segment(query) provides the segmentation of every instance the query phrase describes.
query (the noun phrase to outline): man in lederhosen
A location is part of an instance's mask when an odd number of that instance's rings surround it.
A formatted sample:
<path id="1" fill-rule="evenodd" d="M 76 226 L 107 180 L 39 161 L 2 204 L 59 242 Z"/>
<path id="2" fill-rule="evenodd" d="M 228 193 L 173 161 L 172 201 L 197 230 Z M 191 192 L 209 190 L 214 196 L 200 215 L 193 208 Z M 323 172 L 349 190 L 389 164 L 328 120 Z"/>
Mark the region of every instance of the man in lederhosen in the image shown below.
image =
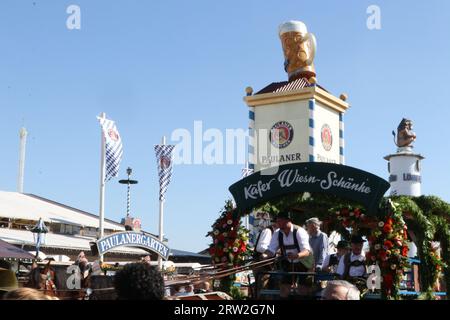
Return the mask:
<path id="1" fill-rule="evenodd" d="M 255 262 L 261 261 L 268 257 L 265 253 L 268 249 L 271 242 L 272 237 L 274 233 L 278 228 L 276 220 L 267 213 L 265 213 L 261 224 L 263 228 L 260 232 L 255 243 L 255 247 L 253 257 Z M 256 282 L 257 290 L 256 294 L 258 295 L 260 290 L 268 287 L 270 275 L 263 272 L 272 271 L 272 266 L 264 266 L 253 269 L 254 274 Z M 268 222 L 270 225 L 266 226 Z"/>
<path id="2" fill-rule="evenodd" d="M 354 283 L 357 278 L 361 278 L 366 277 L 367 274 L 366 269 L 365 256 L 362 250 L 365 240 L 359 235 L 355 235 L 351 237 L 351 252 L 348 253 L 341 258 L 337 269 L 337 273 L 343 278 L 341 279 Z"/>
<path id="3" fill-rule="evenodd" d="M 324 261 L 322 266 L 322 270 L 326 272 L 336 273 L 337 269 L 337 268 L 342 257 L 346 255 L 349 251 L 350 250 L 350 246 L 348 242 L 344 240 L 340 240 L 342 241 L 339 241 L 336 247 L 337 248 L 337 252 L 332 254 L 327 255 L 327 256 Z"/>
<path id="4" fill-rule="evenodd" d="M 277 222 L 279 229 L 275 231 L 268 249 L 265 253 L 269 256 L 274 256 L 280 249 L 282 258 L 281 263 L 281 269 L 285 272 L 304 272 L 311 271 L 314 266 L 314 261 L 311 249 L 309 243 L 309 236 L 305 229 L 294 225 L 291 220 L 291 213 L 284 211 L 278 214 L 277 218 Z M 280 288 L 280 298 L 288 298 L 291 288 L 297 284 L 298 277 L 290 275 L 282 276 Z"/>

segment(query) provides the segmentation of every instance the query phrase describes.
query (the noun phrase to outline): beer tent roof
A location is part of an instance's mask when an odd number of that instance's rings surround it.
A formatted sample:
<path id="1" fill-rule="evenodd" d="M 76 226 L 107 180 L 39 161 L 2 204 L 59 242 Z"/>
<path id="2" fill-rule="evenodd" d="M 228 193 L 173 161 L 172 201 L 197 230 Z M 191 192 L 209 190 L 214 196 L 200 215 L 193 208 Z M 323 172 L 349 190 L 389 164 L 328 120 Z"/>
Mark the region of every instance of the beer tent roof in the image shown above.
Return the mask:
<path id="1" fill-rule="evenodd" d="M 0 260 L 23 260 L 30 261 L 34 259 L 34 256 L 26 251 L 23 250 L 19 248 L 0 239 Z"/>
<path id="2" fill-rule="evenodd" d="M 72 207 L 44 198 L 31 194 L 25 194 L 14 192 L 0 191 L 0 217 L 13 219 L 38 220 L 42 218 L 45 223 L 57 223 L 73 225 L 77 225 L 81 227 L 85 227 L 98 228 L 98 216 L 76 208 Z M 105 219 L 104 228 L 115 231 L 124 231 L 124 226 L 109 219 Z"/>

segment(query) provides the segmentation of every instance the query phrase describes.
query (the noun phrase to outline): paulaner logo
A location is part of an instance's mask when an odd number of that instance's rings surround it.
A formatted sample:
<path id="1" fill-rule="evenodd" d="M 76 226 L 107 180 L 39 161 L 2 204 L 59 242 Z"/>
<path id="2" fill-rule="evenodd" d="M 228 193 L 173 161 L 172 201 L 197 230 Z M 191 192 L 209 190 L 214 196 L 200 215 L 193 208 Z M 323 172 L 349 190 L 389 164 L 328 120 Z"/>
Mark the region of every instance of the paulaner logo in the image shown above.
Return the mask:
<path id="1" fill-rule="evenodd" d="M 323 148 L 327 151 L 330 151 L 332 147 L 333 140 L 332 133 L 330 126 L 328 124 L 324 124 L 321 129 L 321 140 Z"/>
<path id="2" fill-rule="evenodd" d="M 291 142 L 293 140 L 294 132 L 292 125 L 289 122 L 285 121 L 279 121 L 273 125 L 270 131 L 270 135 L 269 136 L 271 144 L 276 147 L 281 149 L 287 147 Z"/>

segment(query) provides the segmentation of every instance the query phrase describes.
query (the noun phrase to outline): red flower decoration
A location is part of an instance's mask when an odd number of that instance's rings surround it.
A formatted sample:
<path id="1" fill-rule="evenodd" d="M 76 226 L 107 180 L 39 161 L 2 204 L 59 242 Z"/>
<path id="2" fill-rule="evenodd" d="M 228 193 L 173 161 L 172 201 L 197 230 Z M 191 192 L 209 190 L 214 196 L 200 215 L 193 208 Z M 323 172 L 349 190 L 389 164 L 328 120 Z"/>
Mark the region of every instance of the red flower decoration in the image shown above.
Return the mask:
<path id="1" fill-rule="evenodd" d="M 406 257 L 408 254 L 409 249 L 407 248 L 409 247 L 406 246 L 402 247 L 402 256 Z"/>
<path id="2" fill-rule="evenodd" d="M 391 225 L 391 227 L 393 223 L 393 219 L 391 218 L 389 218 L 387 219 L 385 224 Z"/>
<path id="3" fill-rule="evenodd" d="M 383 281 L 384 285 L 387 289 L 391 289 L 393 285 L 393 278 L 392 274 L 388 273 L 383 276 Z"/>
<path id="4" fill-rule="evenodd" d="M 386 223 L 383 227 L 383 232 L 387 234 L 387 233 L 391 233 L 393 230 L 391 225 L 387 224 Z"/>
<path id="5" fill-rule="evenodd" d="M 361 212 L 359 208 L 357 208 L 354 210 L 354 214 L 356 218 L 359 218 L 361 214 Z"/>
<path id="6" fill-rule="evenodd" d="M 387 255 L 386 251 L 382 250 L 380 250 L 378 254 L 379 258 L 383 261 L 386 261 L 387 259 Z"/>
<path id="7" fill-rule="evenodd" d="M 349 210 L 348 208 L 344 208 L 342 209 L 341 210 L 341 215 L 345 216 L 346 217 L 350 216 L 349 215 Z"/>
<path id="8" fill-rule="evenodd" d="M 387 240 L 384 242 L 384 247 L 388 250 L 389 250 L 393 247 L 393 243 L 391 241 Z"/>

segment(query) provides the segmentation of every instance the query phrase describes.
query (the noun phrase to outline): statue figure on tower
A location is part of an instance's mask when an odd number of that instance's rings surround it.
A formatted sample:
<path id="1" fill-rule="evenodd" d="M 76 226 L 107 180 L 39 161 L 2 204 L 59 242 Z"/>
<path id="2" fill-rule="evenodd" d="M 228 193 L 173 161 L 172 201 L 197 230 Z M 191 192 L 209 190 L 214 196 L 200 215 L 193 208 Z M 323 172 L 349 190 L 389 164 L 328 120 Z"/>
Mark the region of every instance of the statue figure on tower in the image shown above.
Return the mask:
<path id="1" fill-rule="evenodd" d="M 413 148 L 412 144 L 416 139 L 416 135 L 412 130 L 413 128 L 412 121 L 405 118 L 404 117 L 398 126 L 397 130 L 397 134 L 395 134 L 395 131 L 391 131 L 394 137 L 394 143 L 400 148 Z"/>
<path id="2" fill-rule="evenodd" d="M 301 78 L 305 78 L 314 84 L 316 75 L 313 62 L 316 50 L 316 40 L 313 34 L 308 32 L 305 24 L 300 21 L 289 21 L 279 26 L 279 36 L 281 40 L 285 59 L 284 66 L 286 72 L 288 73 L 289 81 L 292 81 Z"/>

